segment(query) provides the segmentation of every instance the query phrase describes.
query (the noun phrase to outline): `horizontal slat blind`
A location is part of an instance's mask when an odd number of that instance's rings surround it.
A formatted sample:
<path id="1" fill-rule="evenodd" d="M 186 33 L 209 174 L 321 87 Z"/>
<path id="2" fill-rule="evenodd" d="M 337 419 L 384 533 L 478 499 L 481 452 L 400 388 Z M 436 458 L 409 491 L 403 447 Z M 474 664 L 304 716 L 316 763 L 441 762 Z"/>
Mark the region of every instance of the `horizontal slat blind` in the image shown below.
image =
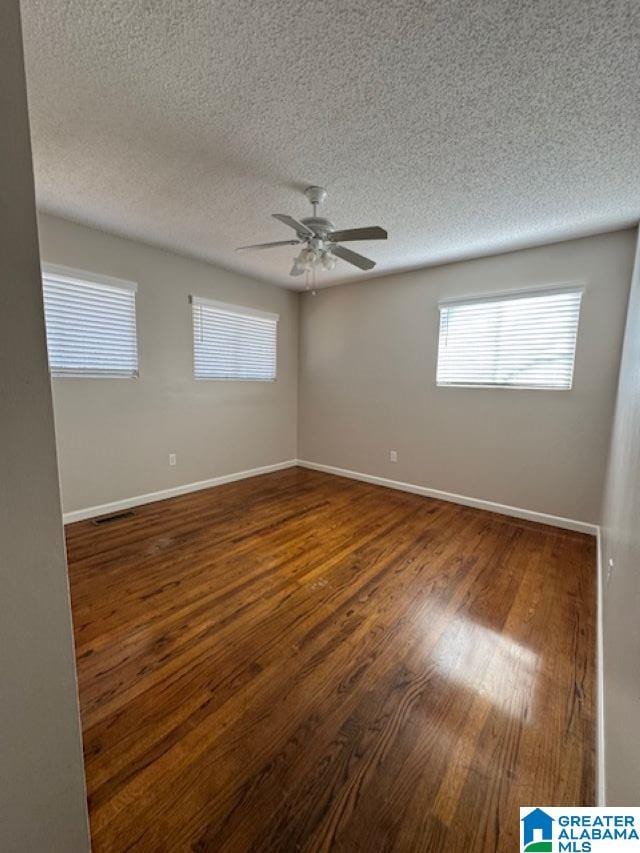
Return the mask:
<path id="1" fill-rule="evenodd" d="M 199 298 L 192 297 L 193 334 L 194 338 L 194 378 L 203 379 L 275 380 L 277 357 L 277 316 Z"/>
<path id="2" fill-rule="evenodd" d="M 582 292 L 581 288 L 568 288 L 560 290 L 538 291 L 500 297 L 441 303 L 437 376 L 437 384 L 443 386 L 516 387 L 550 389 L 570 389 L 572 385 L 577 334 Z"/>
<path id="3" fill-rule="evenodd" d="M 135 292 L 134 287 L 121 287 L 95 281 L 85 281 L 74 277 L 49 273 L 45 270 L 43 277 L 43 290 L 49 364 L 52 375 L 59 377 L 134 377 L 138 375 Z"/>

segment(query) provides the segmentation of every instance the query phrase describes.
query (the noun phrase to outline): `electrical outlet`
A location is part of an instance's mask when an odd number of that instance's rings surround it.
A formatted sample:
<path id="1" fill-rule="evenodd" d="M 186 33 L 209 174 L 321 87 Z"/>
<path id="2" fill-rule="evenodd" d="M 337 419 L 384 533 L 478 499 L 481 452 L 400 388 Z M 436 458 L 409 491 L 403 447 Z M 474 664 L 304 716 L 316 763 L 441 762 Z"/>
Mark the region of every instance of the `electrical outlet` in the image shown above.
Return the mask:
<path id="1" fill-rule="evenodd" d="M 174 467 L 177 463 L 177 458 L 175 453 L 170 453 L 169 456 L 169 465 Z"/>
<path id="2" fill-rule="evenodd" d="M 395 464 L 398 460 L 398 454 L 396 450 L 390 450 L 389 455 L 389 461 Z"/>

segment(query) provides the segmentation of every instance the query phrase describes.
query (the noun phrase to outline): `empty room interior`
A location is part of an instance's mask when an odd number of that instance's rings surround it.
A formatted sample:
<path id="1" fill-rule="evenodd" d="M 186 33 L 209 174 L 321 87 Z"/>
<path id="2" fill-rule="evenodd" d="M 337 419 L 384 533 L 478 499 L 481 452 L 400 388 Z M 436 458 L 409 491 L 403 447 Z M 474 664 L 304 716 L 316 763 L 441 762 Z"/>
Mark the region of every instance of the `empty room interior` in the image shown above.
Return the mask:
<path id="1" fill-rule="evenodd" d="M 589 850 L 551 845 L 545 824 L 529 826 L 519 810 L 556 807 L 640 807 L 640 99 L 640 6 L 630 0 L 324 2 L 221 0 L 5 0 L 0 9 L 0 672 L 0 849 L 5 853 L 172 851 L 443 851 Z"/>

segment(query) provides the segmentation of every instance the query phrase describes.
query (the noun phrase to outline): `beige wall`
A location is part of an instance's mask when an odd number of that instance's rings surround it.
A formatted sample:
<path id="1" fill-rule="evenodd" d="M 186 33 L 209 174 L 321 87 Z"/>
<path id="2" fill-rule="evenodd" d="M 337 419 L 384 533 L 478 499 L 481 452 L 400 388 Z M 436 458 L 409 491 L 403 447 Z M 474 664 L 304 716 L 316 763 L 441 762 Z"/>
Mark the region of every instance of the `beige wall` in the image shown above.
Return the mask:
<path id="1" fill-rule="evenodd" d="M 42 261 L 136 281 L 140 378 L 136 379 L 57 379 L 53 380 L 55 414 L 64 511 L 73 511 L 295 458 L 297 437 L 297 295 L 185 257 L 42 214 L 39 221 Z M 193 294 L 279 313 L 278 346 L 278 377 L 276 382 L 194 381 L 192 373 L 192 326 L 188 295 Z M 168 453 L 177 453 L 177 466 L 168 467 Z"/>
<path id="2" fill-rule="evenodd" d="M 0 849 L 5 853 L 80 853 L 89 847 L 69 601 L 58 484 L 51 398 L 45 349 L 32 171 L 17 0 L 0 3 L 0 279 L 0 535 Z"/>
<path id="3" fill-rule="evenodd" d="M 604 510 L 602 545 L 603 569 L 603 612 L 606 785 L 606 801 L 608 805 L 625 806 L 637 805 L 640 798 L 640 739 L 637 734 L 640 717 L 640 248 L 636 261 L 629 306 L 615 416 Z M 613 567 L 609 567 L 609 559 L 613 560 Z"/>
<path id="4" fill-rule="evenodd" d="M 625 313 L 634 252 L 634 233 L 629 230 L 543 247 L 340 286 L 302 297 L 300 336 L 299 458 L 530 510 L 592 523 L 600 521 L 600 508 Z M 439 300 L 445 297 L 506 290 L 577 280 L 585 285 L 577 348 L 574 388 L 569 392 L 528 390 L 436 388 L 435 382 Z M 398 463 L 389 463 L 389 449 L 398 450 Z"/>

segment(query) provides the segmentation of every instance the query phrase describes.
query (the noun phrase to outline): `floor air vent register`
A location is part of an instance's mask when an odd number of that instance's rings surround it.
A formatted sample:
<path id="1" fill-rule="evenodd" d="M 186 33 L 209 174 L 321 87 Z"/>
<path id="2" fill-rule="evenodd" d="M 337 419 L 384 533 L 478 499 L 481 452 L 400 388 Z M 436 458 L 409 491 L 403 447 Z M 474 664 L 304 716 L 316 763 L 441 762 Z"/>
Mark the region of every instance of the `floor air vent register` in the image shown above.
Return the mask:
<path id="1" fill-rule="evenodd" d="M 131 510 L 123 510 L 123 511 L 109 515 L 101 516 L 92 520 L 94 526 L 101 526 L 127 518 L 132 517 L 136 514 Z"/>

